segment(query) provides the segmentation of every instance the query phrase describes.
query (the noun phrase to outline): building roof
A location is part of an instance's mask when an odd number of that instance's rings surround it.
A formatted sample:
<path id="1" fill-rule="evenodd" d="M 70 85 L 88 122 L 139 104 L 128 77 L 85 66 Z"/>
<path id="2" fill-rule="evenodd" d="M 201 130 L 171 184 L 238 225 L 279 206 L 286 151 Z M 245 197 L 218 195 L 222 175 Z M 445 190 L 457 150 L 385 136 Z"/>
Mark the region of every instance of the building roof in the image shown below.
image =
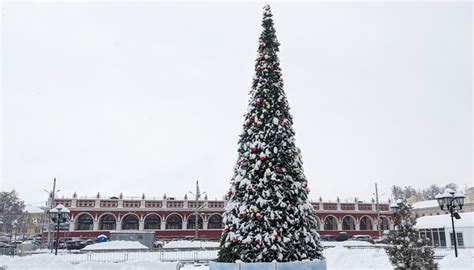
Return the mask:
<path id="1" fill-rule="evenodd" d="M 38 206 L 30 205 L 26 205 L 24 209 L 24 212 L 33 213 L 43 213 L 46 211 L 42 209 Z"/>
<path id="2" fill-rule="evenodd" d="M 444 215 L 428 216 L 421 217 L 417 219 L 416 227 L 420 229 L 421 228 L 451 228 L 451 218 L 449 214 Z M 461 219 L 455 221 L 455 227 L 474 227 L 474 212 L 466 212 L 464 213 L 459 213 Z"/>
<path id="3" fill-rule="evenodd" d="M 439 207 L 437 200 L 429 200 L 425 201 L 421 201 L 417 202 L 412 205 L 414 209 L 420 209 L 431 208 L 435 208 Z"/>

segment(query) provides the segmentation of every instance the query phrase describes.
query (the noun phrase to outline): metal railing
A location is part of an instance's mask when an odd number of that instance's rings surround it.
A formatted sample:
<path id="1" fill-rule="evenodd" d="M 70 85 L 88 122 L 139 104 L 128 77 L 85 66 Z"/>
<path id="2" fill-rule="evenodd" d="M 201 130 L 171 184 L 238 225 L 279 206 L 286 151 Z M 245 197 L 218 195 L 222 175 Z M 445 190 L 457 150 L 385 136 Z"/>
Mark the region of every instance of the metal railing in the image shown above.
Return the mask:
<path id="1" fill-rule="evenodd" d="M 211 260 L 217 258 L 217 250 L 195 250 L 193 251 L 126 251 L 104 252 L 90 252 L 72 253 L 74 252 L 59 253 L 58 258 L 75 264 L 88 261 L 93 262 L 111 262 L 116 263 L 130 261 L 151 261 L 174 262 L 194 262 L 207 263 Z"/>

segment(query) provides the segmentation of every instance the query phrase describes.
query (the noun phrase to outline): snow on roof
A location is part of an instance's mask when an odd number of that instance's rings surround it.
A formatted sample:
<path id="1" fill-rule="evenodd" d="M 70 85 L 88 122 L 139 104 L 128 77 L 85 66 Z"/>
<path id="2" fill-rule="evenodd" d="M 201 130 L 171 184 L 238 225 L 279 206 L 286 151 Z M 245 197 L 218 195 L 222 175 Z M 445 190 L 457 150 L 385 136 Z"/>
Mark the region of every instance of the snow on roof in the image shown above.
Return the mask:
<path id="1" fill-rule="evenodd" d="M 114 241 L 99 243 L 94 244 L 87 246 L 81 250 L 87 251 L 90 250 L 142 250 L 147 249 L 149 248 L 137 241 L 124 241 L 120 240 L 118 241 Z"/>
<path id="2" fill-rule="evenodd" d="M 38 206 L 30 205 L 26 205 L 24 209 L 24 212 L 33 213 L 45 213 L 45 210 L 42 209 Z"/>
<path id="3" fill-rule="evenodd" d="M 180 241 L 172 241 L 168 243 L 165 244 L 164 248 L 204 248 L 208 247 L 210 248 L 219 246 L 219 242 L 198 241 L 191 241 L 184 240 Z"/>
<path id="4" fill-rule="evenodd" d="M 428 216 L 421 217 L 417 219 L 416 228 L 442 228 L 444 227 L 451 228 L 451 218 L 449 213 L 444 215 Z M 461 219 L 455 221 L 455 227 L 474 227 L 474 212 L 467 212 L 465 213 L 459 213 Z"/>
<path id="5" fill-rule="evenodd" d="M 413 208 L 416 209 L 433 208 L 438 208 L 439 206 L 437 200 L 428 200 L 426 201 L 420 201 L 412 204 Z"/>

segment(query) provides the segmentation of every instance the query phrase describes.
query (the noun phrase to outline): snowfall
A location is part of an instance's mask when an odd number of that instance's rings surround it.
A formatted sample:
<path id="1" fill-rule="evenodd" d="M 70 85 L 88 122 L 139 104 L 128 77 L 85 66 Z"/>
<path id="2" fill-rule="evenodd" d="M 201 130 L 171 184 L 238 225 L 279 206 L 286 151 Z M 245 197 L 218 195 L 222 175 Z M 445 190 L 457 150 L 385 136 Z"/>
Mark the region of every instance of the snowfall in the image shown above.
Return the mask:
<path id="1" fill-rule="evenodd" d="M 61 255 L 55 256 L 52 254 L 38 254 L 21 257 L 0 256 L 0 266 L 7 266 L 8 270 L 28 270 L 32 269 L 41 270 L 119 270 L 131 269 L 142 270 L 173 270 L 177 269 L 176 262 L 163 262 L 155 260 L 150 260 L 130 261 L 118 263 L 104 262 L 89 262 L 73 263 L 63 260 Z M 393 269 L 390 264 L 387 256 L 382 248 L 352 248 L 358 244 L 348 241 L 344 243 L 331 242 L 325 244 L 326 248 L 324 252 L 326 259 L 328 269 Z M 453 250 L 446 252 L 449 254 L 438 262 L 441 269 L 474 269 L 474 250 L 470 249 L 463 249 L 459 251 L 459 257 L 455 258 Z M 194 265 L 190 264 L 181 269 L 186 270 L 194 269 L 197 270 L 208 270 L 208 266 L 204 265 Z M 174 244 L 180 247 L 188 245 L 186 244 Z"/>

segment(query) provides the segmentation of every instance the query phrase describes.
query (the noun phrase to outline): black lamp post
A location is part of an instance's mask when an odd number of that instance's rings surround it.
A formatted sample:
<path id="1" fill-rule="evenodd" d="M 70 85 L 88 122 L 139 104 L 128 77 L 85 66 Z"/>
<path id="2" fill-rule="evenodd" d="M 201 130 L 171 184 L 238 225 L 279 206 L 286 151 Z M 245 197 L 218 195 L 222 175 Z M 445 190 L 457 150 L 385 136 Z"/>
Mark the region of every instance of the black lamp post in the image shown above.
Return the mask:
<path id="1" fill-rule="evenodd" d="M 60 203 L 59 205 L 49 211 L 51 220 L 57 227 L 56 232 L 55 251 L 55 255 L 57 255 L 58 248 L 59 242 L 59 234 L 60 224 L 66 222 L 68 219 L 68 215 L 70 212 L 70 210 Z"/>
<path id="2" fill-rule="evenodd" d="M 457 238 L 455 230 L 454 222 L 454 218 L 459 219 L 461 218 L 456 209 L 462 209 L 464 202 L 465 195 L 460 194 L 456 194 L 452 189 L 447 189 L 444 194 L 439 194 L 435 197 L 441 209 L 441 210 L 445 210 L 444 208 L 450 212 L 452 224 L 453 234 L 453 238 L 455 250 L 455 256 L 458 257 L 457 246 Z"/>
<path id="3" fill-rule="evenodd" d="M 392 203 L 389 207 L 392 212 L 396 214 L 398 214 L 399 210 L 400 210 L 400 206 L 398 205 L 400 205 L 402 201 L 400 199 L 398 200 L 397 201 Z"/>

